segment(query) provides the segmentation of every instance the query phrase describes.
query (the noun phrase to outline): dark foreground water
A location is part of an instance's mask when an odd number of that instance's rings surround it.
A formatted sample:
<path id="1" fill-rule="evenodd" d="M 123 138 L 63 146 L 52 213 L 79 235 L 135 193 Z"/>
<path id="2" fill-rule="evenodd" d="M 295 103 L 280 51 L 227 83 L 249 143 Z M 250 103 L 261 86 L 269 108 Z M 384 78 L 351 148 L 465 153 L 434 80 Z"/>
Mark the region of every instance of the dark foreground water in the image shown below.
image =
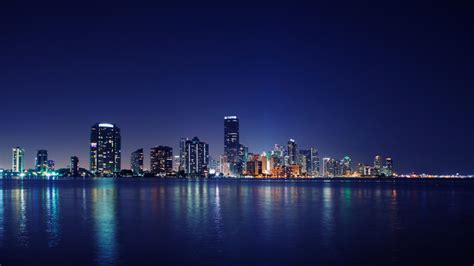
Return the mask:
<path id="1" fill-rule="evenodd" d="M 16 265 L 79 265 L 100 264 L 159 265 L 419 265 L 474 265 L 474 184 L 465 181 L 411 182 L 326 182 L 242 181 L 132 180 L 101 180 L 20 181 L 8 180 L 0 181 L 0 261 L 1 266 Z"/>

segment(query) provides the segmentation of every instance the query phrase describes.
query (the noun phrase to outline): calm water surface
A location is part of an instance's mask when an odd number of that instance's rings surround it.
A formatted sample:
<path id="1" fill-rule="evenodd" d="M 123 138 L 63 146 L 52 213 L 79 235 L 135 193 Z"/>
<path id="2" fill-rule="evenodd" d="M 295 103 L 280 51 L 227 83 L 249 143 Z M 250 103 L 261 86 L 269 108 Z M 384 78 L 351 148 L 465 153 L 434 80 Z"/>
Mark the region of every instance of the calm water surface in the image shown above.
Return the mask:
<path id="1" fill-rule="evenodd" d="M 0 265 L 113 265 L 118 264 L 141 265 L 403 265 L 474 265 L 474 184 L 465 181 L 409 182 L 338 182 L 230 181 L 222 180 L 200 181 L 178 180 L 122 180 L 101 179 L 91 180 L 21 181 L 15 180 L 0 180 Z"/>

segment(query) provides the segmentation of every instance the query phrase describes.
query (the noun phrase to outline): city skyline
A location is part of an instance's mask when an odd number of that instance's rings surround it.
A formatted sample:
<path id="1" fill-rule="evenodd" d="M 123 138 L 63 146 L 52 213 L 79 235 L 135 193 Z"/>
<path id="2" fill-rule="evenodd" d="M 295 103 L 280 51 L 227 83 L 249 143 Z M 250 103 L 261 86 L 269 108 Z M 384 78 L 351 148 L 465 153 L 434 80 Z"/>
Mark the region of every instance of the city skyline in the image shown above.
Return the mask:
<path id="1" fill-rule="evenodd" d="M 317 8 L 289 6 L 278 8 L 172 8 L 140 7 L 130 8 L 97 4 L 96 8 L 84 7 L 8 6 L 0 10 L 2 27 L 0 78 L 2 109 L 0 119 L 4 121 L 0 135 L 0 167 L 9 169 L 12 146 L 24 147 L 26 168 L 31 168 L 37 150 L 46 149 L 58 165 L 66 165 L 71 155 L 77 155 L 84 166 L 88 151 L 88 127 L 98 121 L 113 123 L 124 129 L 123 168 L 129 168 L 130 153 L 141 146 L 146 150 L 156 145 L 169 145 L 177 152 L 179 138 L 197 136 L 209 143 L 210 153 L 215 157 L 223 151 L 222 130 L 222 116 L 235 113 L 240 119 L 240 142 L 255 152 L 267 150 L 276 143 L 284 144 L 289 139 L 295 139 L 300 147 L 318 147 L 321 156 L 339 158 L 349 155 L 356 161 L 371 162 L 375 153 L 396 158 L 397 169 L 402 172 L 455 173 L 473 174 L 473 139 L 466 133 L 474 129 L 467 114 L 474 113 L 470 89 L 474 84 L 471 65 L 474 58 L 472 37 L 466 28 L 470 20 L 469 10 L 449 3 L 428 13 L 425 5 L 413 3 L 407 9 L 396 3 L 384 3 L 384 7 L 361 8 L 356 2 L 343 5 L 322 4 Z M 457 19 L 446 20 L 446 16 Z"/>

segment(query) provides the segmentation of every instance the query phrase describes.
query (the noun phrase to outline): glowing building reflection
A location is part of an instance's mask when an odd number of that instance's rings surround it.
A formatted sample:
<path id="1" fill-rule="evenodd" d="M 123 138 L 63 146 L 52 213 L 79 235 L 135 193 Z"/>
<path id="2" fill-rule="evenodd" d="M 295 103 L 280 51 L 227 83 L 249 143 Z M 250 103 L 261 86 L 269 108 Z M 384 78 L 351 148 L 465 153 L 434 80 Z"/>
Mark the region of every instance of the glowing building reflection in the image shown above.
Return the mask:
<path id="1" fill-rule="evenodd" d="M 101 265 L 110 265 L 117 264 L 117 258 L 118 252 L 116 230 L 117 232 L 116 217 L 116 189 L 113 187 L 101 187 L 93 189 L 93 214 L 95 225 L 95 230 L 97 249 L 97 262 Z"/>
<path id="2" fill-rule="evenodd" d="M 46 210 L 45 216 L 46 226 L 46 231 L 48 235 L 48 247 L 56 247 L 60 239 L 60 231 L 59 216 L 58 212 L 59 212 L 58 204 L 59 200 L 58 193 L 58 188 L 54 186 L 53 187 L 49 187 L 44 190 L 45 194 L 45 205 L 44 209 Z"/>

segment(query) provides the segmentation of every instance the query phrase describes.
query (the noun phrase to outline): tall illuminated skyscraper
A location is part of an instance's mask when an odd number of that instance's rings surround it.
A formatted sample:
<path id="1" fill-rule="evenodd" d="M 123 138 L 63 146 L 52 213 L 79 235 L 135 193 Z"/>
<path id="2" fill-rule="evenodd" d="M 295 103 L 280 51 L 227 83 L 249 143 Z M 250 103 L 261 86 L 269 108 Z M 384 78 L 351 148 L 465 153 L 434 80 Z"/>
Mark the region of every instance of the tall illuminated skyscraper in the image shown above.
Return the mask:
<path id="1" fill-rule="evenodd" d="M 157 175 L 167 175 L 171 173 L 173 169 L 173 161 L 172 148 L 168 146 L 158 146 L 150 149 L 150 170 L 152 174 Z"/>
<path id="2" fill-rule="evenodd" d="M 78 177 L 79 175 L 79 158 L 76 156 L 72 156 L 70 159 L 70 172 L 72 177 Z"/>
<path id="3" fill-rule="evenodd" d="M 386 158 L 385 165 L 386 171 L 386 175 L 389 176 L 393 176 L 393 162 L 392 158 Z"/>
<path id="4" fill-rule="evenodd" d="M 19 147 L 16 147 L 12 149 L 12 171 L 18 173 L 24 172 L 25 168 L 24 160 L 25 150 Z"/>
<path id="5" fill-rule="evenodd" d="M 184 156 L 185 160 L 184 171 L 187 176 L 204 176 L 208 173 L 209 155 L 209 144 L 202 142 L 195 136 L 192 140 L 186 140 L 185 145 L 185 149 Z"/>
<path id="6" fill-rule="evenodd" d="M 47 150 L 39 150 L 38 149 L 37 154 L 35 161 L 35 166 L 37 171 L 47 171 L 48 169 L 48 154 Z"/>
<path id="7" fill-rule="evenodd" d="M 290 139 L 288 142 L 287 150 L 288 152 L 288 162 L 290 165 L 293 164 L 297 164 L 298 162 L 298 154 L 297 145 L 295 141 L 296 140 Z"/>
<path id="8" fill-rule="evenodd" d="M 241 175 L 242 169 L 242 159 L 239 155 L 240 144 L 239 135 L 239 119 L 235 116 L 224 116 L 224 153 L 227 157 L 229 165 L 230 175 L 237 176 Z"/>
<path id="9" fill-rule="evenodd" d="M 93 125 L 91 129 L 90 154 L 90 170 L 94 175 L 111 176 L 121 171 L 121 138 L 120 129 L 113 124 L 105 123 L 98 123 Z"/>
<path id="10" fill-rule="evenodd" d="M 312 148 L 310 149 L 311 153 L 311 167 L 312 175 L 315 176 L 319 176 L 321 175 L 320 166 L 320 162 L 317 149 L 316 148 Z"/>
<path id="11" fill-rule="evenodd" d="M 133 173 L 134 176 L 141 176 L 143 175 L 144 157 L 144 153 L 143 148 L 141 148 L 131 153 L 131 169 Z"/>
<path id="12" fill-rule="evenodd" d="M 381 174 L 382 173 L 383 161 L 381 156 L 380 155 L 376 155 L 378 156 L 375 156 L 374 161 L 374 168 L 377 175 Z"/>

